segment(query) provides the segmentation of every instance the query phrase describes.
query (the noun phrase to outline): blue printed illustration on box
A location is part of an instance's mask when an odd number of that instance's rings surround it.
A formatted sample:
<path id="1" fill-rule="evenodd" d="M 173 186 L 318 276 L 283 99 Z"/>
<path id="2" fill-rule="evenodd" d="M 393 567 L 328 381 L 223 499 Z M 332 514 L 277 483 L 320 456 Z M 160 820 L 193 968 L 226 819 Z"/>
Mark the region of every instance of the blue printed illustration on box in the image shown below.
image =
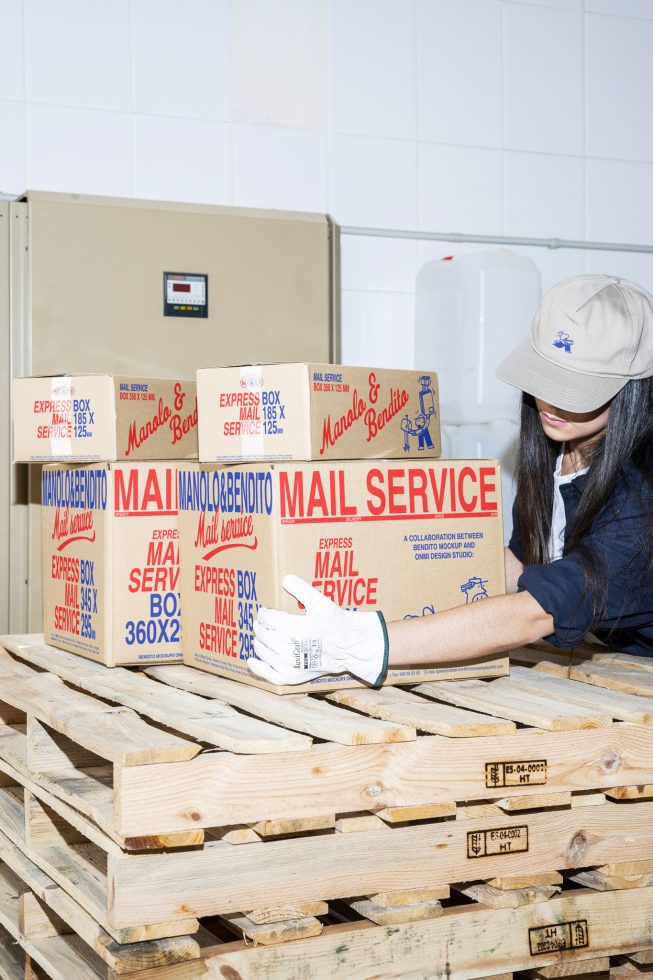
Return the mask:
<path id="1" fill-rule="evenodd" d="M 432 385 L 432 378 L 428 375 L 422 375 L 419 379 L 420 387 L 419 396 L 419 410 L 412 419 L 408 413 L 401 420 L 400 427 L 404 434 L 404 452 L 408 453 L 411 448 L 411 438 L 416 438 L 418 451 L 435 448 L 429 429 L 436 417 L 435 396 Z"/>
<path id="2" fill-rule="evenodd" d="M 489 594 L 485 587 L 488 583 L 488 579 L 483 579 L 478 576 L 473 576 L 461 585 L 460 589 L 465 595 L 465 603 L 469 604 L 479 600 L 489 598 Z"/>
<path id="3" fill-rule="evenodd" d="M 406 620 L 420 618 L 429 615 L 435 614 L 435 609 L 434 605 L 430 604 L 422 608 L 421 612 L 417 613 L 409 613 L 405 614 L 403 618 Z"/>

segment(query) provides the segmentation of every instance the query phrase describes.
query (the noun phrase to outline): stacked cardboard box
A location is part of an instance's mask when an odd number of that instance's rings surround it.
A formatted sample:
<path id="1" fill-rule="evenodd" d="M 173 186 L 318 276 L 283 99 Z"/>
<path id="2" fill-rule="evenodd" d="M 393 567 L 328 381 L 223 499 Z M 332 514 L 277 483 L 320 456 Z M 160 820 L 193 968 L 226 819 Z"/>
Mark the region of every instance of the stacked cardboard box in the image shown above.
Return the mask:
<path id="1" fill-rule="evenodd" d="M 643 966 L 653 962 L 653 674 L 617 656 L 566 667 L 544 660 L 538 669 L 516 669 L 510 678 L 421 684 L 409 692 L 396 689 L 337 691 L 325 696 L 286 698 L 181 665 L 152 666 L 143 671 L 108 668 L 42 644 L 40 636 L 0 637 L 2 712 L 0 811 L 0 975 L 4 976 L 3 944 L 18 942 L 57 980 L 115 980 L 129 972 L 141 980 L 183 980 L 231 977 L 324 978 L 391 976 L 478 978 L 530 969 L 529 977 L 606 973 L 624 953 Z"/>
<path id="2" fill-rule="evenodd" d="M 181 659 L 181 640 L 176 460 L 197 458 L 197 412 L 195 383 L 189 381 L 90 375 L 84 376 L 17 379 L 14 383 L 14 460 L 44 463 L 41 482 L 44 619 L 44 638 L 54 645 L 109 665 L 177 661 Z"/>
<path id="3" fill-rule="evenodd" d="M 180 660 L 205 669 L 265 687 L 245 665 L 253 650 L 253 624 L 260 604 L 298 611 L 280 585 L 286 572 L 300 574 L 340 605 L 353 609 L 381 609 L 389 620 L 423 615 L 504 592 L 500 484 L 496 461 L 440 461 L 437 377 L 433 372 L 396 371 L 315 364 L 280 364 L 199 370 L 196 401 L 193 383 L 105 375 L 22 379 L 14 382 L 15 460 L 46 463 L 42 475 L 45 640 L 50 643 L 110 665 Z M 388 683 L 503 674 L 508 668 L 504 658 L 390 673 Z M 349 675 L 340 675 L 277 691 L 326 690 L 358 684 Z M 187 462 L 198 457 L 198 429 L 202 464 Z"/>
<path id="4" fill-rule="evenodd" d="M 251 684 L 270 688 L 247 669 L 246 659 L 253 654 L 253 625 L 259 605 L 299 612 L 297 604 L 282 588 L 283 575 L 292 572 L 308 580 L 339 605 L 351 609 L 381 609 L 388 620 L 421 616 L 504 592 L 499 467 L 495 461 L 440 461 L 437 377 L 433 372 L 369 369 L 316 364 L 279 364 L 200 370 L 197 374 L 200 464 L 180 465 L 179 512 L 182 599 L 184 608 L 183 653 L 185 663 Z M 486 661 L 389 671 L 388 684 L 407 684 L 425 680 L 499 675 L 507 671 L 506 659 L 493 658 Z M 336 689 L 359 684 L 350 675 L 315 679 L 302 686 L 272 688 L 279 693 Z"/>

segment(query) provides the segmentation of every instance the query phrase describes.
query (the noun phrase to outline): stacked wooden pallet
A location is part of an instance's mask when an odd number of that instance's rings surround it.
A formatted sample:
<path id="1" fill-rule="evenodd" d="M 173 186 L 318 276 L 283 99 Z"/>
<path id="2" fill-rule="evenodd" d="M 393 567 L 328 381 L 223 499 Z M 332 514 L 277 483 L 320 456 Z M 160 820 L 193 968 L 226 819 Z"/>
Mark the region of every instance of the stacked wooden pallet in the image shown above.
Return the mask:
<path id="1" fill-rule="evenodd" d="M 482 977 L 528 970 L 579 970 L 601 974 L 645 970 L 653 951 L 653 676 L 628 659 L 540 656 L 538 669 L 516 666 L 508 679 L 425 684 L 411 690 L 341 691 L 322 697 L 295 695 L 282 698 L 181 666 L 112 670 L 49 647 L 30 637 L 3 637 L 0 670 L 0 976 L 24 976 L 26 968 L 69 980 L 137 973 L 138 980 L 193 980 L 198 977 Z M 517 658 L 529 663 L 534 652 L 524 651 Z"/>

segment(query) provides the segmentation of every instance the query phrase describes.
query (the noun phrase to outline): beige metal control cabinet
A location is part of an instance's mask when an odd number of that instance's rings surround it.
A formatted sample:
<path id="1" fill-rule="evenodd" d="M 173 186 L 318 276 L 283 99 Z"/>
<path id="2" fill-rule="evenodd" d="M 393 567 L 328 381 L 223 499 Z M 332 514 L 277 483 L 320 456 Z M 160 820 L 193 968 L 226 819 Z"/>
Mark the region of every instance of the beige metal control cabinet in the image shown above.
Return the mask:
<path id="1" fill-rule="evenodd" d="M 35 467 L 11 465 L 10 379 L 26 375 L 93 372 L 193 378 L 197 367 L 271 361 L 339 361 L 338 227 L 325 215 L 30 192 L 15 201 L 0 201 L 0 525 L 0 633 L 40 629 L 40 552 L 38 528 L 38 474 Z M 197 301 L 199 281 L 207 305 L 189 309 L 183 299 Z M 184 277 L 181 287 L 164 286 L 165 272 Z"/>

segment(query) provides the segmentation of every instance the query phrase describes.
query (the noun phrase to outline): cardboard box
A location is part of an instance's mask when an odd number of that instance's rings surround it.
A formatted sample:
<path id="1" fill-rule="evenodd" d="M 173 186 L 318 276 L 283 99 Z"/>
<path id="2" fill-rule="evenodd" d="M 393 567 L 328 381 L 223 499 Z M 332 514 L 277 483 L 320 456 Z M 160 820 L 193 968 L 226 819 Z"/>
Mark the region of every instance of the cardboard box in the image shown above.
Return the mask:
<path id="1" fill-rule="evenodd" d="M 289 363 L 206 369 L 196 372 L 199 415 L 199 459 L 205 462 L 229 462 L 379 458 L 438 457 L 440 453 L 440 435 L 437 375 L 433 372 L 375 369 L 323 364 Z"/>
<path id="2" fill-rule="evenodd" d="M 291 463 L 218 466 L 179 464 L 180 581 L 184 620 L 182 644 L 184 663 L 281 693 L 338 689 L 361 684 L 348 675 L 316 679 L 304 685 L 279 687 L 262 682 L 247 669 L 246 658 L 253 653 L 253 624 L 259 605 L 299 613 L 298 605 L 280 586 L 285 574 L 294 573 L 311 582 L 342 607 L 382 611 L 388 621 L 418 617 L 505 592 L 499 464 L 494 461 L 377 461 L 295 464 Z M 497 676 L 507 673 L 507 659 L 495 658 L 481 662 L 389 671 L 387 684 L 408 684 L 426 680 Z"/>
<path id="3" fill-rule="evenodd" d="M 44 466 L 41 478 L 44 618 L 44 637 L 48 643 L 111 666 L 179 661 L 181 657 L 181 640 L 176 465 L 169 462 L 132 463 L 52 464 Z"/>
<path id="4" fill-rule="evenodd" d="M 105 375 L 76 375 L 14 379 L 13 387 L 14 462 L 188 459 L 197 459 L 197 410 L 195 381 L 124 377 Z"/>

